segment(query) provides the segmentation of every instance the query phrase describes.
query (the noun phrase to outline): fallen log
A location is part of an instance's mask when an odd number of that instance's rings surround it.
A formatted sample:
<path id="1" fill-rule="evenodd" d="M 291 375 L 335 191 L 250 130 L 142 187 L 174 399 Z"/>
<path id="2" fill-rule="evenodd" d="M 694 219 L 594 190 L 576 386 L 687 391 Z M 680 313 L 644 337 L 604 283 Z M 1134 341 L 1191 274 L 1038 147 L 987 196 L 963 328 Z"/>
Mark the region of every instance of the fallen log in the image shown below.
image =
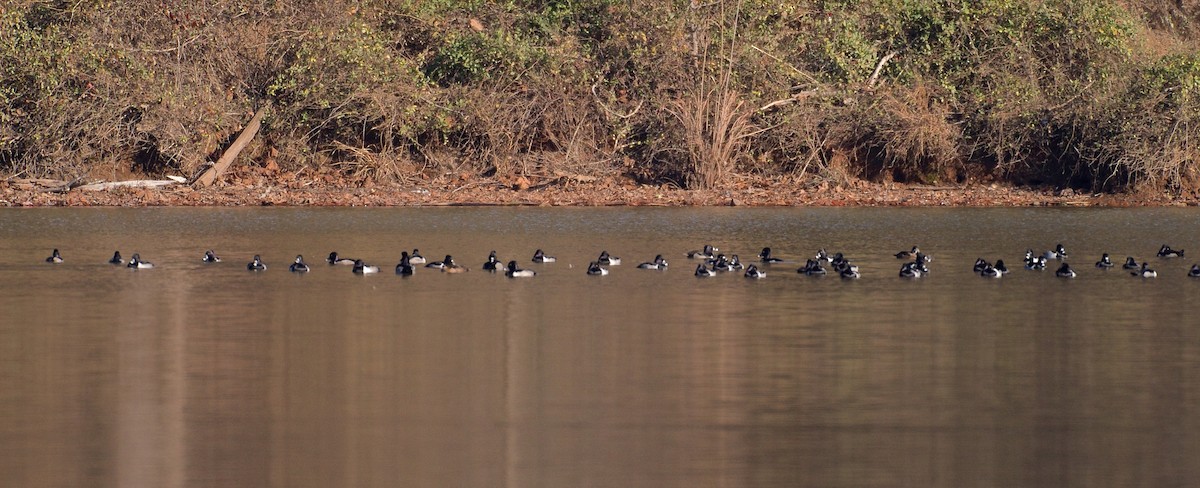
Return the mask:
<path id="1" fill-rule="evenodd" d="M 254 115 L 247 125 L 235 140 L 214 165 L 202 172 L 193 183 L 202 186 L 210 186 L 234 161 L 238 155 L 255 137 L 261 126 L 261 121 L 268 106 L 264 105 Z"/>
<path id="2" fill-rule="evenodd" d="M 118 188 L 156 188 L 178 184 L 178 182 L 173 180 L 137 180 L 95 183 L 74 187 L 78 190 L 89 191 L 103 191 Z"/>

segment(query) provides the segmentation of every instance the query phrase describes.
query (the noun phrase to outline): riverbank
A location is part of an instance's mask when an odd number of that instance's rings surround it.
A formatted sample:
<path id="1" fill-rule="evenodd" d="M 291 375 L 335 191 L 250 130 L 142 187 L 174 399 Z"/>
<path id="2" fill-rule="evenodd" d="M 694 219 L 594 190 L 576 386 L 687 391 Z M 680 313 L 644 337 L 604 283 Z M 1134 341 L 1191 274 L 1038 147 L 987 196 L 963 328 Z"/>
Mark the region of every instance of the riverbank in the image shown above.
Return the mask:
<path id="1" fill-rule="evenodd" d="M 61 190 L 63 183 L 50 180 L 0 180 L 0 207 L 102 206 L 545 206 L 925 206 L 1067 206 L 1076 207 L 1187 206 L 1200 205 L 1197 195 L 1173 196 L 1161 193 L 1083 194 L 1071 190 L 1019 187 L 1001 183 L 982 183 L 948 186 L 935 186 L 872 182 L 855 179 L 838 182 L 791 178 L 741 177 L 719 190 L 685 190 L 669 185 L 643 185 L 624 178 L 603 179 L 573 176 L 563 176 L 535 182 L 522 179 L 511 183 L 485 178 L 457 178 L 399 184 L 353 183 L 327 174 L 307 179 L 294 175 L 244 174 L 204 189 L 181 184 L 157 188 L 121 188 L 93 191 L 79 189 Z"/>

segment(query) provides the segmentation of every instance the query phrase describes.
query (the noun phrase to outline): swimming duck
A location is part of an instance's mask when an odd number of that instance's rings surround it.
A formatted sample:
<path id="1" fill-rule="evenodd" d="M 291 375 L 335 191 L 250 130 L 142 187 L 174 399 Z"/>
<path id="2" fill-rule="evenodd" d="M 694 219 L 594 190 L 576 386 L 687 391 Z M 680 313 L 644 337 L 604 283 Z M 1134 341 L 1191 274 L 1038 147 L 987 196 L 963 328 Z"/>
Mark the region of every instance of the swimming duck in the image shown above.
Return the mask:
<path id="1" fill-rule="evenodd" d="M 602 267 L 600 263 L 596 261 L 594 261 L 589 264 L 587 271 L 587 275 L 600 276 L 608 275 L 609 271 L 607 268 Z"/>
<path id="2" fill-rule="evenodd" d="M 1076 273 L 1069 265 L 1069 264 L 1064 262 L 1056 271 L 1055 274 L 1057 277 L 1072 278 L 1076 277 Z"/>
<path id="3" fill-rule="evenodd" d="M 1123 269 L 1127 269 L 1131 270 L 1140 268 L 1134 257 L 1128 256 L 1124 264 L 1123 265 Z"/>
<path id="4" fill-rule="evenodd" d="M 820 248 L 814 257 L 815 260 L 820 261 L 830 261 L 830 256 L 824 248 Z"/>
<path id="5" fill-rule="evenodd" d="M 131 268 L 140 269 L 149 269 L 155 267 L 151 262 L 142 261 L 139 254 L 135 253 L 128 262 L 127 267 Z"/>
<path id="6" fill-rule="evenodd" d="M 727 268 L 730 270 L 739 270 L 744 269 L 745 266 L 741 263 L 739 258 L 737 254 L 733 254 L 727 262 Z"/>
<path id="7" fill-rule="evenodd" d="M 612 256 L 606 251 L 602 251 L 598 259 L 598 263 L 602 265 L 620 265 L 622 260 L 618 257 Z"/>
<path id="8" fill-rule="evenodd" d="M 1193 264 L 1188 274 L 1189 277 L 1200 277 L 1200 264 Z"/>
<path id="9" fill-rule="evenodd" d="M 410 276 L 414 274 L 414 268 L 411 264 L 411 258 L 407 251 L 403 251 L 400 261 L 395 268 L 395 272 L 397 275 Z"/>
<path id="10" fill-rule="evenodd" d="M 327 262 L 332 265 L 345 265 L 350 266 L 355 265 L 356 259 L 345 258 L 339 257 L 338 253 L 336 252 L 331 252 L 327 258 Z"/>
<path id="11" fill-rule="evenodd" d="M 1009 271 L 1003 260 L 1000 259 L 995 262 L 994 268 L 998 271 L 1003 274 L 1008 273 Z"/>
<path id="12" fill-rule="evenodd" d="M 839 271 L 839 276 L 844 279 L 856 279 L 860 278 L 859 268 L 855 265 L 849 265 Z"/>
<path id="13" fill-rule="evenodd" d="M 1001 278 L 1003 275 L 1003 273 L 990 264 L 988 264 L 980 270 L 979 273 L 982 277 L 995 278 Z"/>
<path id="14" fill-rule="evenodd" d="M 418 249 L 414 248 L 409 258 L 409 263 L 415 265 L 426 264 L 427 260 L 420 254 Z"/>
<path id="15" fill-rule="evenodd" d="M 247 269 L 254 271 L 261 271 L 266 270 L 267 266 L 262 261 L 260 255 L 254 255 L 253 260 L 247 264 Z"/>
<path id="16" fill-rule="evenodd" d="M 924 274 L 928 274 L 930 271 L 928 267 L 927 268 L 927 263 L 931 261 L 932 258 L 920 252 L 918 252 L 915 259 L 912 263 L 917 270 Z"/>
<path id="17" fill-rule="evenodd" d="M 914 262 L 907 262 L 902 265 L 898 275 L 902 278 L 920 278 L 923 274 L 921 270 L 919 270 Z"/>
<path id="18" fill-rule="evenodd" d="M 767 263 L 767 264 L 783 262 L 783 259 L 772 256 L 772 251 L 770 247 L 764 247 L 760 253 L 759 256 L 762 263 Z"/>
<path id="19" fill-rule="evenodd" d="M 906 259 L 914 257 L 920 252 L 918 246 L 912 246 L 911 250 L 905 251 L 901 251 L 893 255 L 898 259 Z"/>
<path id="20" fill-rule="evenodd" d="M 379 272 L 379 267 L 365 264 L 363 260 L 360 259 L 356 260 L 352 271 L 356 274 L 373 274 Z"/>
<path id="21" fill-rule="evenodd" d="M 1055 249 L 1052 251 L 1046 251 L 1043 255 L 1044 259 L 1047 260 L 1055 259 L 1060 260 L 1064 259 L 1068 257 L 1067 253 L 1063 245 L 1061 243 L 1056 245 Z"/>
<path id="22" fill-rule="evenodd" d="M 708 269 L 704 264 L 698 264 L 694 274 L 698 277 L 710 277 L 716 274 L 713 270 Z"/>
<path id="23" fill-rule="evenodd" d="M 1139 276 L 1143 278 L 1155 278 L 1157 275 L 1156 271 L 1149 268 L 1147 263 L 1143 262 L 1141 265 L 1139 270 L 1131 272 L 1131 275 L 1135 276 Z"/>
<path id="24" fill-rule="evenodd" d="M 503 269 L 503 264 L 497 259 L 496 254 L 494 250 L 490 252 L 486 262 L 482 266 L 483 269 L 489 271 L 494 272 L 498 270 Z"/>
<path id="25" fill-rule="evenodd" d="M 532 259 L 533 262 L 538 263 L 551 263 L 556 262 L 556 258 L 551 256 L 546 255 L 541 249 L 537 249 Z"/>
<path id="26" fill-rule="evenodd" d="M 221 259 L 217 256 L 213 250 L 207 250 L 203 256 L 202 261 L 206 263 L 212 263 L 221 262 Z"/>
<path id="27" fill-rule="evenodd" d="M 1044 270 L 1046 266 L 1046 258 L 1039 256 L 1033 256 L 1030 260 L 1026 262 L 1025 267 L 1028 270 Z"/>
<path id="28" fill-rule="evenodd" d="M 109 264 L 118 265 L 124 264 L 123 259 L 119 251 L 115 251 L 113 256 L 108 262 Z"/>
<path id="29" fill-rule="evenodd" d="M 821 276 L 826 274 L 825 268 L 820 264 L 819 260 L 813 259 L 808 259 L 804 267 L 798 269 L 797 272 L 811 276 Z"/>
<path id="30" fill-rule="evenodd" d="M 456 266 L 452 259 L 451 255 L 446 255 L 444 259 L 445 260 L 432 262 L 425 265 L 426 268 L 431 268 L 442 269 L 449 266 Z M 409 261 L 411 264 L 411 255 Z"/>
<path id="31" fill-rule="evenodd" d="M 517 264 L 515 260 L 509 261 L 505 275 L 511 278 L 520 277 L 532 277 L 536 276 L 536 272 L 532 270 L 522 269 L 517 268 Z"/>
<path id="32" fill-rule="evenodd" d="M 723 272 L 731 270 L 730 265 L 728 260 L 724 254 L 718 254 L 715 259 L 710 260 L 705 264 L 711 265 L 711 269 L 714 271 L 719 271 Z"/>
<path id="33" fill-rule="evenodd" d="M 311 271 L 309 267 L 303 260 L 302 255 L 297 255 L 294 262 L 288 267 L 291 272 L 303 273 Z"/>
<path id="34" fill-rule="evenodd" d="M 987 267 L 992 265 L 981 257 L 974 263 L 973 270 L 974 272 L 979 273 L 983 271 Z"/>
<path id="35" fill-rule="evenodd" d="M 1160 249 L 1157 254 L 1158 257 L 1163 258 L 1168 258 L 1183 257 L 1185 251 L 1181 250 L 1175 250 L 1164 244 Z"/>
<path id="36" fill-rule="evenodd" d="M 1114 267 L 1114 263 L 1112 262 L 1109 253 L 1103 253 L 1102 258 L 1094 264 L 1097 268 L 1106 269 Z"/>
<path id="37" fill-rule="evenodd" d="M 706 244 L 702 250 L 693 250 L 688 252 L 687 255 L 688 258 L 697 259 L 713 259 L 715 256 L 715 252 L 719 250 L 711 245 Z"/>
<path id="38" fill-rule="evenodd" d="M 766 273 L 759 270 L 755 264 L 750 264 L 743 275 L 747 278 L 761 279 L 766 277 Z"/>
<path id="39" fill-rule="evenodd" d="M 462 273 L 469 272 L 469 268 L 460 265 L 451 261 L 449 264 L 443 266 L 440 270 L 444 273 Z"/>
<path id="40" fill-rule="evenodd" d="M 52 250 L 52 255 L 46 258 L 44 262 L 53 263 L 62 263 L 63 259 L 60 254 L 59 250 L 56 248 Z"/>
<path id="41" fill-rule="evenodd" d="M 655 257 L 653 261 L 647 262 L 642 263 L 637 266 L 640 269 L 663 270 L 667 269 L 668 265 L 667 261 L 660 254 Z"/>

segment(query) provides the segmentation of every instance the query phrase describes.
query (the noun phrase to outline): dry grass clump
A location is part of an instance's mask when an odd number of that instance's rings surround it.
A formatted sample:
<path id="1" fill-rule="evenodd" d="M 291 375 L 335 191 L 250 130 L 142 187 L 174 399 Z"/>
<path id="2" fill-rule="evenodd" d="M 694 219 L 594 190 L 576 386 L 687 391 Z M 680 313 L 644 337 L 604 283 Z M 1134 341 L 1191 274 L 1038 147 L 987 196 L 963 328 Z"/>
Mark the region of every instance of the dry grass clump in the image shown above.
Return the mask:
<path id="1" fill-rule="evenodd" d="M 684 98 L 673 102 L 668 110 L 681 126 L 686 157 L 686 168 L 687 188 L 708 189 L 719 185 L 733 170 L 739 157 L 743 156 L 754 129 L 749 112 L 737 93 L 731 89 L 707 90 L 702 88 L 694 91 Z"/>

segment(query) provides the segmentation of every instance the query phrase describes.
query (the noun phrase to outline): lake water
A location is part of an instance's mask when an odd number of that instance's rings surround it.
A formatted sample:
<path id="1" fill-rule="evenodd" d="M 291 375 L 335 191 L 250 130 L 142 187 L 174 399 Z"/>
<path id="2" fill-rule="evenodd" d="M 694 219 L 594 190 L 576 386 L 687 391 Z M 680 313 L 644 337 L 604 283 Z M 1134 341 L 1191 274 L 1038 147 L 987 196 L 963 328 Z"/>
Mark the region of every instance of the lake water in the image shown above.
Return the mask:
<path id="1" fill-rule="evenodd" d="M 533 208 L 269 209 L 13 209 L 0 211 L 0 478 L 6 486 L 505 487 L 1159 487 L 1200 485 L 1200 280 L 1185 277 L 1193 258 L 1166 260 L 1152 257 L 1163 243 L 1200 254 L 1200 216 L 1195 209 L 551 209 Z M 794 262 L 767 267 L 767 279 L 747 280 L 737 273 L 699 280 L 684 253 L 708 242 L 751 263 L 764 245 Z M 819 248 L 844 252 L 864 273 L 857 281 L 799 276 L 794 270 Z M 1045 250 L 1065 243 L 1080 277 L 1069 280 L 1019 268 L 1025 249 Z M 391 273 L 401 251 L 416 248 L 432 259 L 451 254 L 472 272 L 453 275 L 422 269 L 407 279 Z M 1091 267 L 1102 252 L 1147 260 L 1161 275 L 1152 281 Z M 916 244 L 934 257 L 931 276 L 901 280 L 893 253 Z M 532 279 L 509 279 L 479 269 L 490 250 L 540 273 Z M 385 268 L 380 275 L 360 276 L 323 262 L 332 250 Z M 1002 280 L 983 279 L 970 271 L 976 257 L 1003 258 L 1014 270 Z M 604 249 L 625 260 L 606 277 L 585 276 L 586 264 Z M 115 249 L 156 263 L 156 269 L 136 271 L 104 264 Z M 672 263 L 666 273 L 634 269 L 660 253 Z M 314 266 L 306 276 L 286 271 L 296 253 Z M 536 247 L 560 258 L 554 265 L 529 262 Z M 244 268 L 259 253 L 270 268 L 257 274 Z M 199 261 L 210 247 L 225 259 L 214 266 Z M 67 261 L 56 266 L 42 261 L 57 246 Z"/>

